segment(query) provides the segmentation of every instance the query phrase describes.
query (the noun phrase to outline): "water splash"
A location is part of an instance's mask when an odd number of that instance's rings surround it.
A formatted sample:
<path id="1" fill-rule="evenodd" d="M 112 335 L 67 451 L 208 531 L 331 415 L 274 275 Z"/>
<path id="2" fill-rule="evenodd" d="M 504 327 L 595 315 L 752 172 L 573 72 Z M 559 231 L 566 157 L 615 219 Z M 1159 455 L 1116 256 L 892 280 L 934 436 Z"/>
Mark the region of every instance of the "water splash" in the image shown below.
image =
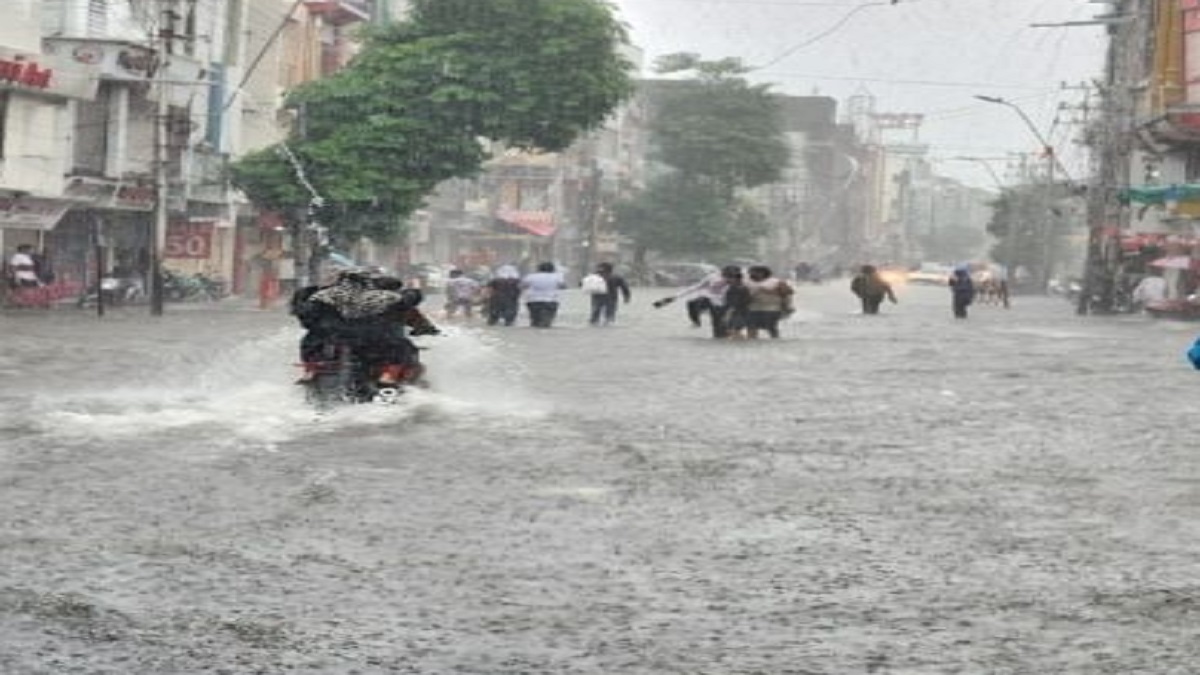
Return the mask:
<path id="1" fill-rule="evenodd" d="M 303 391 L 292 383 L 298 373 L 294 365 L 298 331 L 282 331 L 201 357 L 174 354 L 152 359 L 136 372 L 127 373 L 116 386 L 40 394 L 30 401 L 28 419 L 35 419 L 36 434 L 78 441 L 189 434 L 199 435 L 214 448 L 256 445 L 272 449 L 284 442 L 314 434 L 341 432 L 358 427 L 389 427 L 424 420 L 537 418 L 545 414 L 548 405 L 525 391 L 523 369 L 505 358 L 499 341 L 485 332 L 452 328 L 442 337 L 426 341 L 423 358 L 429 369 L 430 389 L 409 389 L 398 404 L 347 406 L 320 412 L 304 400 Z"/>

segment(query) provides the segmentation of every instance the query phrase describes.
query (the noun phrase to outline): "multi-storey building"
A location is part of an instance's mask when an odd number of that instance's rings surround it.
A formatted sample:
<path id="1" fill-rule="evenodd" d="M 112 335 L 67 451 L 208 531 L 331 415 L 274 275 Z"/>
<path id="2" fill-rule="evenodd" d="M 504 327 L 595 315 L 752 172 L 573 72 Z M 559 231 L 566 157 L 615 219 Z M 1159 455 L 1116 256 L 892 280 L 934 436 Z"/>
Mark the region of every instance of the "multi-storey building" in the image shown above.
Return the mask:
<path id="1" fill-rule="evenodd" d="M 76 106 L 90 104 L 97 96 L 97 68 L 86 60 L 42 49 L 40 23 L 44 8 L 42 0 L 14 0 L 5 4 L 4 18 L 0 23 L 0 247 L 6 254 L 22 243 L 46 248 L 47 238 L 72 206 L 64 179 L 70 148 L 70 115 Z M 71 283 L 70 274 L 65 274 L 63 279 Z"/>
<path id="2" fill-rule="evenodd" d="M 355 54 L 355 27 L 365 21 L 398 16 L 406 4 L 400 0 L 165 0 L 7 0 L 0 28 L 0 196 L 0 237 L 5 251 L 23 242 L 45 245 L 60 277 L 81 284 L 92 283 L 100 270 L 141 278 L 149 272 L 151 252 L 161 248 L 165 267 L 182 272 L 204 272 L 232 280 L 236 289 L 254 290 L 264 275 L 279 275 L 289 239 L 273 217 L 262 217 L 229 186 L 225 169 L 230 159 L 282 140 L 294 118 L 282 105 L 287 91 L 300 83 L 335 72 Z M 154 212 L 159 198 L 157 169 L 165 166 L 168 225 L 159 235 Z"/>

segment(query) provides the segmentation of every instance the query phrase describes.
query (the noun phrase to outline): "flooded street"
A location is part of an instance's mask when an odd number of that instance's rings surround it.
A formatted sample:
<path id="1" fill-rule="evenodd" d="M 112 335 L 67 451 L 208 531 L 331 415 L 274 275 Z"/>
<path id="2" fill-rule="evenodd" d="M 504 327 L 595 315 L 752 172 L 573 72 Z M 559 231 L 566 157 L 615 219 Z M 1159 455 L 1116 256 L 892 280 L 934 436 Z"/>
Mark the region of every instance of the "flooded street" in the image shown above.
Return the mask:
<path id="1" fill-rule="evenodd" d="M 444 338 L 424 338 L 433 386 L 394 407 L 364 406 L 317 416 L 294 386 L 297 330 L 285 315 L 228 307 L 175 309 L 159 322 L 122 312 L 101 321 L 69 311 L 0 315 L 5 345 L 0 361 L 0 673 L 175 673 L 660 674 L 1189 673 L 1200 660 L 1200 455 L 1194 446 L 1196 374 L 1182 359 L 1196 325 L 1075 317 L 1063 300 L 1018 297 L 1012 311 L 976 306 L 969 321 L 954 322 L 945 289 L 910 287 L 879 317 L 860 317 L 845 284 L 801 288 L 781 342 L 715 343 L 687 324 L 682 307 L 648 308 L 662 293 L 640 288 L 611 328 L 588 328 L 582 296 L 572 295 L 554 331 L 453 324 Z"/>

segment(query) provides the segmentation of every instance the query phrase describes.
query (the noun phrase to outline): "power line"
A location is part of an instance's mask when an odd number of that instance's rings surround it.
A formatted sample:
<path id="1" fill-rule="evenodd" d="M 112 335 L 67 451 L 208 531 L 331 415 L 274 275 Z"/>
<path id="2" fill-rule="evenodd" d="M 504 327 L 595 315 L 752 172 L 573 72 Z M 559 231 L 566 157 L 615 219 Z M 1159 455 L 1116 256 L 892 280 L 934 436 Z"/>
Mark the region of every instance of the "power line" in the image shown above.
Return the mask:
<path id="1" fill-rule="evenodd" d="M 275 30 L 267 40 L 247 69 L 237 87 L 231 92 L 222 109 L 223 114 L 230 108 L 243 88 L 247 84 L 266 54 L 289 24 L 292 16 L 303 4 L 304 0 L 295 0 L 290 8 L 285 14 L 282 20 Z"/>
<path id="2" fill-rule="evenodd" d="M 756 70 L 764 69 L 776 64 L 803 49 L 813 45 L 838 32 L 858 14 L 867 9 L 875 7 L 882 7 L 896 5 L 899 0 L 890 0 L 886 2 L 870 2 L 858 5 L 853 8 L 829 28 L 786 50 L 773 59 L 762 65 L 751 69 Z M 905 0 L 911 2 L 916 0 Z"/>
<path id="3" fill-rule="evenodd" d="M 988 82 L 978 82 L 931 80 L 907 79 L 848 76 L 821 75 L 807 74 L 783 71 L 758 71 L 761 75 L 774 77 L 840 81 L 863 82 L 942 87 L 955 87 L 972 88 L 985 87 L 1003 89 L 1042 90 L 1040 87 L 1029 85 L 1003 84 L 996 84 Z"/>

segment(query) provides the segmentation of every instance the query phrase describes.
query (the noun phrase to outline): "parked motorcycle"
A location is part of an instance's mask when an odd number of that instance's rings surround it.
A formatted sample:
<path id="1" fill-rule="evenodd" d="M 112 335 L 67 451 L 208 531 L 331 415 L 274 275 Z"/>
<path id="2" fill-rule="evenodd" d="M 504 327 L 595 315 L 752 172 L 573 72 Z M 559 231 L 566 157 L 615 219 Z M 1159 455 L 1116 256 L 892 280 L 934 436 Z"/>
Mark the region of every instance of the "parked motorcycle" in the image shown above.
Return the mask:
<path id="1" fill-rule="evenodd" d="M 102 295 L 105 306 L 116 306 L 138 304 L 146 301 L 147 293 L 141 280 L 136 278 L 122 278 L 107 276 L 102 279 L 98 285 L 94 285 L 79 297 L 76 305 L 81 308 L 94 307 Z"/>
<path id="2" fill-rule="evenodd" d="M 177 274 L 168 270 L 163 270 L 163 286 L 164 298 L 171 302 L 195 302 L 216 301 L 225 297 L 225 286 L 224 282 L 209 277 L 201 273 L 190 275 Z"/>

